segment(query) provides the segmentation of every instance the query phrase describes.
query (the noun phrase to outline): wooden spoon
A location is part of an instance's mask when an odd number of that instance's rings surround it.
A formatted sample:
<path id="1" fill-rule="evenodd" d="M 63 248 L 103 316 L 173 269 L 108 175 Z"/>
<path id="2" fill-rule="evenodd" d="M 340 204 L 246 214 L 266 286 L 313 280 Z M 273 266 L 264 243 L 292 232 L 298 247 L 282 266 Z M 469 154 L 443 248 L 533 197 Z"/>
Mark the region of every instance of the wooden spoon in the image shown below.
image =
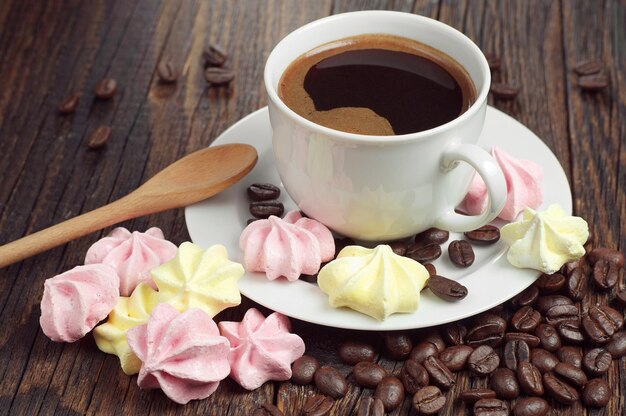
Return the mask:
<path id="1" fill-rule="evenodd" d="M 162 170 L 137 189 L 124 197 L 107 205 L 7 244 L 0 247 L 0 268 L 4 267 L 39 253 L 119 222 L 130 219 L 192 204 L 217 194 L 236 182 L 252 170 L 257 160 L 256 150 L 251 145 L 239 144 L 231 144 L 202 149 L 186 156 Z"/>

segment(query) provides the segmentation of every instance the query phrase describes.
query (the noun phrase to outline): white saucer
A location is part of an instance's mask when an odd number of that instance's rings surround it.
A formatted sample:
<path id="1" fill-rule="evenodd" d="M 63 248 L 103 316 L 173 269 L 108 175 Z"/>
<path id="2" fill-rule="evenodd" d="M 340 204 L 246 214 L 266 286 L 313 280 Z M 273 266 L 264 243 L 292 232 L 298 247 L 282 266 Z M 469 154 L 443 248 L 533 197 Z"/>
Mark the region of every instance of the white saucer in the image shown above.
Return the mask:
<path id="1" fill-rule="evenodd" d="M 382 322 L 346 308 L 336 309 L 329 306 L 327 297 L 316 285 L 302 281 L 289 282 L 283 278 L 271 282 L 262 273 L 246 273 L 239 283 L 241 293 L 259 304 L 297 319 L 333 327 L 364 330 L 396 330 L 426 327 L 466 318 L 491 308 L 509 299 L 530 285 L 540 273 L 527 269 L 518 269 L 510 265 L 504 255 L 506 248 L 503 242 L 487 247 L 475 247 L 476 259 L 474 264 L 466 269 L 460 269 L 451 264 L 447 255 L 447 243 L 442 246 L 443 255 L 434 262 L 439 274 L 461 281 L 468 289 L 467 298 L 457 302 L 446 302 L 436 297 L 428 289 L 422 292 L 421 301 L 417 311 L 410 314 L 394 314 Z M 271 131 L 267 106 L 245 117 L 220 135 L 212 144 L 245 143 L 255 146 L 259 156 L 258 163 L 248 176 L 219 195 L 186 208 L 185 213 L 188 230 L 193 242 L 206 248 L 214 244 L 223 244 L 234 261 L 243 262 L 243 256 L 238 246 L 239 237 L 249 217 L 246 189 L 250 184 L 257 182 L 281 183 L 275 167 L 271 147 Z M 533 133 L 517 121 L 496 109 L 489 107 L 480 145 L 487 149 L 496 144 L 514 156 L 534 161 L 544 168 L 543 192 L 545 201 L 542 209 L 552 203 L 559 203 L 567 213 L 571 213 L 572 207 L 570 187 L 560 164 L 548 147 Z M 297 209 L 283 188 L 281 198 L 286 210 Z M 462 238 L 459 234 L 451 233 L 450 241 Z M 505 223 L 496 223 L 499 227 Z"/>

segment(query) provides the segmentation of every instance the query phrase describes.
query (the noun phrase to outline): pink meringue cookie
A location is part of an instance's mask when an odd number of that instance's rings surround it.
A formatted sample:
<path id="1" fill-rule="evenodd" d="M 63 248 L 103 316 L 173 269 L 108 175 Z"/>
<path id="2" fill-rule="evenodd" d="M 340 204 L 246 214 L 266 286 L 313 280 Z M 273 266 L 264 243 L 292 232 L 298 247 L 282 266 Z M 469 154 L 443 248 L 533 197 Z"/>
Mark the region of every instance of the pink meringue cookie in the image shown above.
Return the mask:
<path id="1" fill-rule="evenodd" d="M 131 232 L 121 226 L 113 230 L 108 236 L 101 239 L 92 245 L 86 253 L 85 264 L 103 263 L 112 266 L 117 272 L 120 278 L 120 294 L 128 297 L 140 282 L 146 282 L 155 290 L 157 285 L 151 280 L 150 270 L 170 260 L 176 255 L 177 247 L 172 243 L 165 239 L 161 230 L 155 226 L 142 233 L 137 231 Z"/>
<path id="2" fill-rule="evenodd" d="M 515 158 L 495 145 L 491 152 L 492 157 L 496 160 L 504 175 L 507 186 L 507 198 L 504 208 L 497 217 L 509 221 L 515 220 L 519 213 L 528 207 L 534 209 L 538 208 L 544 200 L 541 187 L 541 181 L 543 177 L 543 169 L 535 163 L 529 160 Z M 472 181 L 468 192 L 462 204 L 468 214 L 475 215 L 480 214 L 485 209 L 487 202 L 487 191 L 483 180 L 479 175 L 475 175 Z"/>
<path id="3" fill-rule="evenodd" d="M 207 398 L 216 390 L 221 380 L 228 376 L 230 369 L 227 357 L 229 349 L 228 340 L 220 335 L 216 323 L 201 309 L 193 308 L 181 313 L 167 303 L 160 303 L 153 310 L 147 323 L 129 329 L 127 333 L 127 342 L 133 352 L 142 362 L 138 377 L 138 386 L 144 389 L 161 388 L 170 399 L 180 404 L 185 404 L 191 400 Z"/>
<path id="4" fill-rule="evenodd" d="M 277 312 L 273 313 L 266 318 L 258 310 L 251 308 L 246 313 L 241 322 L 227 322 L 223 321 L 218 324 L 222 335 L 230 341 L 230 352 L 228 357 L 231 367 L 230 376 L 243 387 L 249 390 L 254 390 L 269 380 L 283 381 L 291 377 L 291 363 L 304 354 L 305 348 L 304 342 L 298 335 L 290 333 L 290 323 L 287 317 Z"/>
<path id="5" fill-rule="evenodd" d="M 41 310 L 40 325 L 45 335 L 55 342 L 74 342 L 81 338 L 94 328 L 96 324 L 105 318 L 115 306 L 119 298 L 119 278 L 115 270 L 108 265 L 98 264 L 78 266 L 57 276 L 47 279 L 44 284 L 44 292 L 41 304 Z"/>
<path id="6" fill-rule="evenodd" d="M 254 221 L 244 229 L 240 238 L 239 244 L 244 253 L 244 262 L 247 271 L 264 271 L 270 280 L 283 276 L 292 281 L 297 280 L 301 274 L 313 274 L 318 273 L 321 263 L 333 259 L 335 249 L 334 240 L 330 231 L 322 224 L 315 220 L 303 217 L 298 211 L 291 211 L 282 219 L 272 215 L 266 220 Z"/>

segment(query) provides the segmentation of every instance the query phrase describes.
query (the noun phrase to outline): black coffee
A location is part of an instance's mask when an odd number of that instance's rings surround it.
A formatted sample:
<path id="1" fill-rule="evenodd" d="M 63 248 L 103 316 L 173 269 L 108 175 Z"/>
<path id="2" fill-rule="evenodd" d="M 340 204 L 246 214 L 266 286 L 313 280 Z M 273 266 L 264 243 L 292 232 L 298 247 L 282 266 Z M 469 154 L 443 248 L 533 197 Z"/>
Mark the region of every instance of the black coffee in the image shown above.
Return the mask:
<path id="1" fill-rule="evenodd" d="M 409 39 L 389 35 L 371 34 L 342 39 L 319 47 L 303 55 L 290 64 L 279 82 L 279 97 L 296 113 L 318 124 L 341 131 L 370 135 L 397 135 L 413 133 L 433 128 L 453 120 L 469 108 L 476 96 L 475 88 L 468 74 L 462 66 L 450 57 L 426 45 Z"/>

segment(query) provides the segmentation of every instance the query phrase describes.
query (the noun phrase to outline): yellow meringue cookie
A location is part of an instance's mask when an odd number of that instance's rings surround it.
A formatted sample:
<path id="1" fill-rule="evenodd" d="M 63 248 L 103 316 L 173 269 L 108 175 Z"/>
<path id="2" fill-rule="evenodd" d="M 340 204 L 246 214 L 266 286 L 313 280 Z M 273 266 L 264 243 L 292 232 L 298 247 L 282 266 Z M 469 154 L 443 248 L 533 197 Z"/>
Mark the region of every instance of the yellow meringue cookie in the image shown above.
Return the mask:
<path id="1" fill-rule="evenodd" d="M 130 297 L 120 297 L 117 304 L 109 315 L 107 322 L 95 328 L 93 332 L 96 343 L 99 349 L 106 353 L 113 354 L 118 356 L 123 370 L 128 376 L 139 372 L 141 366 L 141 362 L 137 356 L 131 351 L 126 340 L 126 333 L 128 329 L 138 325 L 145 324 L 148 320 L 151 312 L 158 302 L 157 296 L 157 292 L 146 283 L 141 282 L 133 291 Z"/>
<path id="2" fill-rule="evenodd" d="M 318 275 L 318 285 L 323 292 L 329 295 L 330 306 L 339 307 L 345 306 L 378 319 L 383 320 L 393 313 L 402 312 L 413 312 L 417 309 L 421 291 L 429 276 L 428 271 L 417 261 L 395 254 L 388 245 L 380 245 L 373 249 L 369 249 L 358 246 L 347 246 L 338 254 L 337 258 L 322 268 Z"/>
<path id="3" fill-rule="evenodd" d="M 180 245 L 175 258 L 152 270 L 152 277 L 157 286 L 159 293 L 159 302 L 167 302 L 176 308 L 179 312 L 183 312 L 192 307 L 200 308 L 212 317 L 226 308 L 239 305 L 242 299 L 236 282 L 244 275 L 244 269 L 242 265 L 228 259 L 226 248 L 221 245 L 215 245 L 206 250 L 190 242 L 185 242 Z"/>
<path id="4" fill-rule="evenodd" d="M 501 238 L 510 246 L 507 256 L 508 261 L 515 267 L 536 269 L 544 273 L 551 274 L 557 271 L 566 263 L 580 258 L 586 253 L 583 245 L 587 240 L 589 235 L 587 222 L 580 217 L 570 216 L 557 204 L 552 204 L 545 211 L 537 212 L 530 208 L 525 208 L 521 221 L 505 225 L 501 230 Z"/>

